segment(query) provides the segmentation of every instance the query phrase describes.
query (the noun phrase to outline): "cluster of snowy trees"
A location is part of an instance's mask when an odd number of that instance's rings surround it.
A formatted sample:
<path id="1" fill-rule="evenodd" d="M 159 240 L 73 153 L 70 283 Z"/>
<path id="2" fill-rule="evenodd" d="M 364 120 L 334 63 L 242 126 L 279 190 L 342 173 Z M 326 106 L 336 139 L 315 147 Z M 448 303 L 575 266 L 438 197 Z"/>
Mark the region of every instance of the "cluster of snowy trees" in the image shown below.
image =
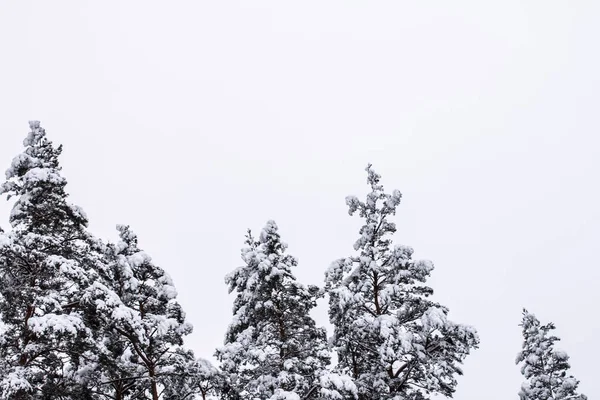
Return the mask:
<path id="1" fill-rule="evenodd" d="M 275 222 L 270 220 L 255 238 L 249 230 L 242 253 L 243 264 L 225 278 L 230 292 L 235 292 L 233 319 L 225 335 L 224 345 L 215 352 L 218 368 L 185 347 L 182 340 L 193 330 L 177 300 L 177 293 L 169 275 L 138 247 L 136 235 L 128 226 L 117 226 L 120 239 L 115 243 L 104 242 L 87 231 L 87 217 L 81 209 L 69 203 L 59 162 L 62 147 L 53 145 L 38 122 L 31 122 L 24 152 L 15 157 L 0 188 L 0 193 L 15 199 L 8 232 L 0 229 L 0 399 L 199 399 L 264 400 L 355 399 L 425 400 L 436 394 L 452 396 L 463 361 L 479 342 L 475 328 L 449 321 L 447 308 L 431 300 L 433 290 L 425 284 L 433 269 L 432 262 L 412 259 L 412 248 L 391 243 L 397 226 L 391 221 L 401 200 L 401 192 L 386 193 L 376 172 L 367 167 L 367 182 L 371 190 L 364 201 L 350 195 L 346 200 L 350 215 L 357 214 L 364 220 L 351 255 L 333 262 L 326 272 L 324 287 L 302 285 L 293 275 L 298 260 L 289 254 Z M 527 381 L 519 392 L 522 399 L 586 399 L 576 393 L 578 381 L 567 374 L 569 367 L 567 354 L 554 350 L 553 324 L 543 325 L 525 310 L 523 318 L 524 347 L 517 360 Z M 309 315 L 323 295 L 329 299 L 329 316 L 334 329 L 332 338 Z"/>

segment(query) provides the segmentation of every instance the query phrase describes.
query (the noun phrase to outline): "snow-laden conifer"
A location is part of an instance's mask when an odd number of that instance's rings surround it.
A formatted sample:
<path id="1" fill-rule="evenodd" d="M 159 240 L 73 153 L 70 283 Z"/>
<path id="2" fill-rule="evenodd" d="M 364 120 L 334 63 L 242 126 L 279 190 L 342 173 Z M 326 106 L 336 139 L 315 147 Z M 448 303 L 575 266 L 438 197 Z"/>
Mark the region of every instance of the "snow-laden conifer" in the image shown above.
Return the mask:
<path id="1" fill-rule="evenodd" d="M 213 400 L 225 398 L 223 395 L 223 376 L 220 371 L 216 368 L 206 359 L 194 357 L 193 352 L 186 350 L 180 352 L 180 357 L 176 358 L 171 372 L 166 382 L 164 396 L 165 400 Z"/>
<path id="2" fill-rule="evenodd" d="M 553 323 L 542 325 L 535 315 L 524 309 L 521 325 L 524 339 L 522 351 L 518 353 L 516 363 L 521 365 L 521 371 L 527 381 L 522 386 L 518 396 L 523 400 L 586 400 L 587 396 L 577 393 L 579 381 L 571 375 L 568 375 L 569 369 L 569 356 L 563 351 L 554 348 L 554 344 L 559 338 L 550 333 L 556 328 Z"/>
<path id="3" fill-rule="evenodd" d="M 287 245 L 281 240 L 275 221 L 268 221 L 257 240 L 248 232 L 246 246 L 242 251 L 243 264 L 225 278 L 231 292 L 238 292 L 234 302 L 233 320 L 226 334 L 225 345 L 216 352 L 226 379 L 227 398 L 249 399 L 334 399 L 341 398 L 340 392 L 351 392 L 355 389 L 349 380 L 329 373 L 326 369 L 330 361 L 325 329 L 317 327 L 309 313 L 316 305 L 316 300 L 320 294 L 316 286 L 305 286 L 297 282 L 292 270 L 297 264 L 297 260 L 286 252 Z"/>
<path id="4" fill-rule="evenodd" d="M 355 255 L 335 261 L 326 273 L 326 289 L 329 295 L 331 321 L 334 326 L 333 342 L 338 355 L 338 369 L 352 377 L 358 388 L 360 399 L 380 399 L 413 400 L 429 398 L 429 394 L 453 395 L 457 382 L 456 375 L 462 374 L 460 365 L 469 352 L 478 345 L 478 337 L 474 328 L 449 321 L 447 308 L 430 300 L 433 290 L 424 284 L 434 268 L 430 261 L 412 260 L 413 248 L 401 245 L 392 246 L 392 236 L 397 228 L 391 220 L 401 199 L 401 193 L 397 190 L 388 195 L 380 183 L 380 177 L 369 165 L 367 169 L 370 191 L 364 202 L 353 196 L 346 197 L 350 215 L 358 212 L 364 223 L 360 230 L 360 236 L 354 245 Z"/>
<path id="5" fill-rule="evenodd" d="M 0 399 L 19 399 L 75 397 L 85 399 L 91 395 L 80 386 L 85 385 L 86 371 L 94 366 L 96 361 L 93 353 L 95 334 L 81 301 L 82 292 L 96 277 L 93 266 L 99 259 L 92 249 L 95 241 L 86 231 L 87 218 L 80 208 L 68 202 L 65 190 L 66 181 L 62 174 L 58 159 L 62 147 L 56 147 L 47 139 L 45 131 L 38 122 L 30 122 L 30 132 L 24 141 L 25 151 L 14 158 L 10 167 L 6 172 L 6 181 L 0 187 L 0 193 L 16 199 L 10 218 L 11 231 L 0 234 L 0 311 L 4 328 L 0 348 Z"/>
<path id="6" fill-rule="evenodd" d="M 94 283 L 88 293 L 96 306 L 96 317 L 101 321 L 103 333 L 102 345 L 99 347 L 104 365 L 96 382 L 98 392 L 119 399 L 148 398 L 154 400 L 159 400 L 166 383 L 181 362 L 180 358 L 185 357 L 186 353 L 183 349 L 183 337 L 191 332 L 192 327 L 185 319 L 185 314 L 176 299 L 177 293 L 170 277 L 163 269 L 153 263 L 149 255 L 138 248 L 137 236 L 126 226 L 118 226 L 121 241 L 106 246 L 106 268 L 104 272 L 105 278 L 101 281 Z"/>

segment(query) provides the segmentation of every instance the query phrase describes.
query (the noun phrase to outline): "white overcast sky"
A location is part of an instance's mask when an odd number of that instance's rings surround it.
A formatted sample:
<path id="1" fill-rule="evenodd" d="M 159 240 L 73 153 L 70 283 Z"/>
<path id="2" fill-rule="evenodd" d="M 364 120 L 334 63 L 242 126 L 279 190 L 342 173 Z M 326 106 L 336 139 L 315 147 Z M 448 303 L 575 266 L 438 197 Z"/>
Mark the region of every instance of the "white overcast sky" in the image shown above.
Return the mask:
<path id="1" fill-rule="evenodd" d="M 259 230 L 267 219 L 276 219 L 292 254 L 300 259 L 297 275 L 304 283 L 322 284 L 324 271 L 335 258 L 351 255 L 360 221 L 347 215 L 345 195 L 367 193 L 365 164 L 373 163 L 387 189 L 400 189 L 405 197 L 399 209 L 397 242 L 415 247 L 415 257 L 431 259 L 436 266 L 431 282 L 436 300 L 450 307 L 452 319 L 477 326 L 483 344 L 466 362 L 455 399 L 515 399 L 522 379 L 514 361 L 521 344 L 520 319 L 522 306 L 557 324 L 561 347 L 571 355 L 572 373 L 581 380 L 580 389 L 592 399 L 600 397 L 597 336 L 600 332 L 598 281 L 599 208 L 600 1 L 407 2 L 395 1 L 4 1 L 0 3 L 0 163 L 5 169 L 20 150 L 31 119 L 41 120 L 53 142 L 64 144 L 63 167 L 72 201 L 86 209 L 94 234 L 113 240 L 117 223 L 129 223 L 139 235 L 142 247 L 173 276 L 194 332 L 187 342 L 201 356 L 209 358 L 220 343 L 231 316 L 231 301 L 222 277 L 241 263 L 239 254 L 246 228 Z M 319 324 L 328 322 L 324 301 L 316 314 Z M 6 226 L 9 204 L 0 202 L 1 224 Z"/>

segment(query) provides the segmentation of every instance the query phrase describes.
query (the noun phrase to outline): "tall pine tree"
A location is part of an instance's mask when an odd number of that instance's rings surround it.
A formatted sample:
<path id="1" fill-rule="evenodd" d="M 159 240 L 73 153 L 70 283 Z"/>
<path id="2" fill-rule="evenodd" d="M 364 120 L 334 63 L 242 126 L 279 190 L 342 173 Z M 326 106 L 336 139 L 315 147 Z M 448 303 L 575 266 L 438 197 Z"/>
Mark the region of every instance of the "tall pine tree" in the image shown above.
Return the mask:
<path id="1" fill-rule="evenodd" d="M 390 220 L 401 200 L 400 192 L 385 193 L 378 174 L 369 165 L 367 181 L 371 190 L 364 202 L 353 196 L 345 198 L 351 215 L 358 211 L 365 224 L 360 228 L 360 237 L 353 246 L 357 254 L 334 262 L 325 275 L 330 304 L 329 315 L 334 328 L 333 342 L 338 354 L 338 369 L 352 377 L 359 391 L 359 400 L 382 399 L 415 400 L 428 398 L 430 393 L 451 396 L 457 384 L 456 375 L 461 373 L 460 363 L 478 343 L 478 336 L 473 328 L 451 322 L 447 317 L 448 309 L 430 300 L 433 290 L 424 284 L 433 269 L 430 261 L 416 261 L 411 259 L 413 251 L 410 247 L 399 245 L 393 247 L 391 237 L 396 231 L 396 226 Z"/>
<path id="2" fill-rule="evenodd" d="M 287 245 L 281 241 L 277 226 L 274 221 L 268 221 L 257 241 L 248 233 L 242 256 L 245 264 L 226 277 L 230 292 L 237 291 L 234 303 L 234 317 L 226 335 L 225 346 L 216 352 L 230 389 L 228 397 L 243 399 L 309 399 L 340 398 L 340 391 L 353 391 L 353 385 L 342 377 L 330 375 L 326 369 L 330 361 L 325 329 L 317 327 L 309 313 L 316 305 L 319 289 L 313 286 L 307 287 L 297 282 L 292 270 L 297 264 L 297 260 L 286 252 Z"/>
<path id="3" fill-rule="evenodd" d="M 516 363 L 521 365 L 521 372 L 527 380 L 522 386 L 519 395 L 520 399 L 525 400 L 586 400 L 587 396 L 577 393 L 578 380 L 568 373 L 570 366 L 568 362 L 569 358 L 565 352 L 554 348 L 555 343 L 559 338 L 550 333 L 556 328 L 553 323 L 542 325 L 535 315 L 524 309 L 522 323 L 521 323 L 524 339 L 522 351 L 518 353 Z"/>
<path id="4" fill-rule="evenodd" d="M 0 238 L 0 311 L 4 328 L 0 348 L 0 399 L 89 398 L 84 386 L 87 367 L 95 362 L 93 351 L 95 338 L 94 325 L 87 317 L 81 299 L 82 292 L 97 278 L 93 268 L 99 257 L 92 251 L 95 241 L 86 230 L 87 218 L 80 208 L 69 203 L 65 191 L 66 181 L 62 175 L 58 159 L 62 148 L 53 146 L 39 122 L 30 122 L 30 132 L 24 141 L 25 151 L 15 158 L 6 173 L 6 182 L 1 185 L 0 193 L 16 199 L 10 218 L 12 229 Z"/>

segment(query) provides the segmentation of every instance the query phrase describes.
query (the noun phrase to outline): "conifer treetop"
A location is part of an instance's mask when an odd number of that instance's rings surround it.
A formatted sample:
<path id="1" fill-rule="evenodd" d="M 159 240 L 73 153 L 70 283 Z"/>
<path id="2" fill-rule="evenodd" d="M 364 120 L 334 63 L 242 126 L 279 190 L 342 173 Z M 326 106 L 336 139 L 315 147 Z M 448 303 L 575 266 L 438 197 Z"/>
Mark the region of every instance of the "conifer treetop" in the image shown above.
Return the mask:
<path id="1" fill-rule="evenodd" d="M 577 393 L 579 382 L 574 376 L 567 374 L 570 368 L 569 357 L 566 352 L 554 348 L 555 343 L 561 339 L 551 333 L 556 329 L 552 322 L 542 325 L 538 318 L 526 309 L 523 309 L 523 315 L 521 325 L 524 339 L 523 348 L 517 355 L 516 363 L 521 365 L 521 372 L 527 380 L 522 386 L 519 395 L 521 400 L 586 400 L 587 396 Z"/>
<path id="2" fill-rule="evenodd" d="M 369 163 L 366 169 L 370 191 L 363 202 L 355 196 L 346 197 L 349 215 L 359 214 L 363 221 L 358 239 L 354 244 L 355 255 L 334 261 L 325 274 L 326 290 L 329 296 L 329 316 L 334 328 L 333 344 L 338 355 L 338 369 L 352 377 L 358 388 L 360 400 L 383 399 L 421 399 L 432 392 L 451 397 L 457 384 L 456 375 L 462 374 L 461 363 L 479 342 L 475 328 L 449 321 L 447 308 L 428 299 L 434 290 L 424 284 L 433 270 L 433 263 L 427 260 L 412 260 L 412 247 L 392 244 L 392 236 L 396 231 L 396 224 L 389 219 L 395 214 L 402 197 L 398 189 L 386 194 L 379 176 Z"/>
<path id="3" fill-rule="evenodd" d="M 51 141 L 46 137 L 46 132 L 41 126 L 39 121 L 29 121 L 30 131 L 23 142 L 25 150 L 14 158 L 10 166 L 6 171 L 6 180 L 0 187 L 0 195 L 6 194 L 8 199 L 14 196 L 18 196 L 10 217 L 10 222 L 13 227 L 35 232 L 70 229 L 81 230 L 87 226 L 88 222 L 87 217 L 81 208 L 65 201 L 68 195 L 65 191 L 67 180 L 60 174 L 61 168 L 58 158 L 62 152 L 62 146 L 55 147 Z"/>
<path id="4" fill-rule="evenodd" d="M 244 265 L 236 269 L 225 278 L 231 292 L 237 292 L 233 309 L 233 320 L 227 332 L 224 346 L 216 351 L 217 358 L 221 361 L 226 387 L 245 400 L 260 398 L 274 400 L 307 399 L 342 399 L 342 393 L 352 393 L 355 389 L 353 383 L 346 377 L 331 373 L 328 368 L 330 358 L 325 329 L 316 326 L 310 314 L 322 292 L 315 286 L 305 286 L 298 282 L 293 274 L 293 268 L 297 266 L 297 259 L 286 252 L 287 245 L 282 241 L 275 221 L 269 220 L 256 239 L 248 232 L 242 254 Z"/>

